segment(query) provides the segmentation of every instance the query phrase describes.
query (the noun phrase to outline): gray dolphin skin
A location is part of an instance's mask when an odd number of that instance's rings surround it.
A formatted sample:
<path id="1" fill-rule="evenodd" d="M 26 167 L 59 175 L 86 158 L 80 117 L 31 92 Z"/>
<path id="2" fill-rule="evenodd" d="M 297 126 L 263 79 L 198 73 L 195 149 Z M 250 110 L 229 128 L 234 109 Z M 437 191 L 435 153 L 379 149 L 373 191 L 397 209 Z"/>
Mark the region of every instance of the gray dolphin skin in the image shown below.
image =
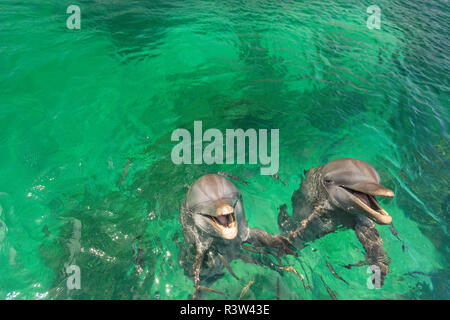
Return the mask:
<path id="1" fill-rule="evenodd" d="M 221 175 L 207 174 L 195 181 L 189 188 L 181 208 L 180 217 L 183 234 L 188 247 L 181 248 L 181 257 L 180 262 L 188 274 L 194 278 L 194 290 L 193 299 L 197 299 L 199 290 L 215 291 L 199 284 L 201 279 L 211 282 L 221 274 L 225 266 L 235 278 L 239 279 L 232 271 L 229 263 L 234 259 L 239 258 L 246 261 L 241 254 L 241 244 L 249 243 L 257 247 L 265 247 L 277 249 L 279 255 L 288 254 L 293 254 L 291 242 L 285 237 L 278 234 L 272 235 L 262 230 L 255 228 L 249 228 L 246 220 L 241 193 L 237 187 L 229 180 Z"/>
<path id="2" fill-rule="evenodd" d="M 368 264 L 372 266 L 376 264 L 380 269 L 380 282 L 382 286 L 389 269 L 390 261 L 382 247 L 383 241 L 373 222 L 383 225 L 392 223 L 392 218 L 380 205 L 375 197 L 394 197 L 394 192 L 381 185 L 379 174 L 372 166 L 361 160 L 349 158 L 341 158 L 309 170 L 305 172 L 305 177 L 302 181 L 299 189 L 293 193 L 292 200 L 293 215 L 289 216 L 285 205 L 281 205 L 278 219 L 279 227 L 294 243 L 297 249 L 301 249 L 305 243 L 313 241 L 341 227 L 352 228 L 366 251 L 365 261 L 355 265 Z"/>

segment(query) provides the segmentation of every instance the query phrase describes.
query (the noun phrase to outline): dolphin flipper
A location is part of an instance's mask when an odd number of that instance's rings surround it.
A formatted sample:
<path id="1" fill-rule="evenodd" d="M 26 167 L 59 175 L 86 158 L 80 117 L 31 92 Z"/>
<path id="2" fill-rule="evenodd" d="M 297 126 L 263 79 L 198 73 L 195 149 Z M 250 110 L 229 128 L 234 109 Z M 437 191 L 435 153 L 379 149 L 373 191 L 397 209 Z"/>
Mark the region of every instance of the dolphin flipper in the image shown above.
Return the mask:
<path id="1" fill-rule="evenodd" d="M 288 205 L 284 204 L 279 207 L 278 221 L 278 225 L 280 230 L 283 234 L 287 234 L 292 231 L 296 229 L 296 224 L 293 218 L 288 214 L 287 210 L 287 206 Z"/>
<path id="2" fill-rule="evenodd" d="M 387 255 L 383 248 L 383 241 L 380 235 L 373 222 L 369 219 L 365 217 L 359 217 L 358 222 L 355 227 L 355 233 L 364 248 L 366 253 L 365 256 L 366 263 L 374 270 L 371 266 L 376 266 L 379 268 L 380 276 L 379 280 L 382 287 L 385 278 L 389 271 L 390 258 Z"/>
<path id="3" fill-rule="evenodd" d="M 193 267 L 194 279 L 194 289 L 193 300 L 197 300 L 198 298 L 198 293 L 199 289 L 203 288 L 200 284 L 200 275 L 204 258 L 206 252 L 209 248 L 212 242 L 212 238 L 202 242 L 198 240 L 196 243 L 196 251 L 195 262 Z"/>
<path id="4" fill-rule="evenodd" d="M 296 250 L 295 248 L 289 239 L 279 234 L 273 235 L 263 230 L 256 228 L 250 228 L 249 238 L 246 240 L 251 243 L 257 247 L 262 247 L 273 248 L 278 250 L 278 254 L 281 255 L 287 254 L 296 255 L 294 250 Z"/>

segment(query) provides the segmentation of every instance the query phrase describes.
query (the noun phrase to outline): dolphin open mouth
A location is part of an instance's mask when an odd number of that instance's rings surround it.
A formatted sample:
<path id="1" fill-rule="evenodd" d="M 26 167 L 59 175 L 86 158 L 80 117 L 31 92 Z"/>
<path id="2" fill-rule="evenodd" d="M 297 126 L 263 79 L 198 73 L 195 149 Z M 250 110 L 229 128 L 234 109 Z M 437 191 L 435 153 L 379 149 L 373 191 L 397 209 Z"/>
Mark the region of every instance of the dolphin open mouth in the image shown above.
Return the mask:
<path id="1" fill-rule="evenodd" d="M 350 198 L 362 211 L 365 215 L 374 221 L 379 224 L 388 224 L 392 223 L 392 218 L 380 205 L 376 199 L 374 195 L 380 196 L 391 197 L 395 196 L 392 191 L 381 186 L 372 184 L 366 184 L 368 185 L 340 186 L 348 192 Z"/>
<path id="2" fill-rule="evenodd" d="M 204 214 L 205 217 L 209 218 L 209 220 L 213 226 L 221 235 L 224 239 L 231 240 L 235 238 L 238 230 L 237 225 L 234 209 L 230 205 L 225 205 L 217 208 L 216 215 L 208 215 Z"/>

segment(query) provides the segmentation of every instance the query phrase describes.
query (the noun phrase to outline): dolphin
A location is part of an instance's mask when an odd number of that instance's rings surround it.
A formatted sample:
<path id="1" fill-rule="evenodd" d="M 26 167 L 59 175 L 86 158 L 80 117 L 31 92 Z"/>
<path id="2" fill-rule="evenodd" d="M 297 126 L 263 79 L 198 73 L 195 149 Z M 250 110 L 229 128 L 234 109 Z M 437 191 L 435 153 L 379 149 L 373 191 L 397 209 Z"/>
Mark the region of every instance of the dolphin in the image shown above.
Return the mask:
<path id="1" fill-rule="evenodd" d="M 194 292 L 193 299 L 198 299 L 198 290 L 208 289 L 200 285 L 200 276 L 206 280 L 213 279 L 222 273 L 224 266 L 230 271 L 231 275 L 240 280 L 232 271 L 229 262 L 237 258 L 247 261 L 252 262 L 244 259 L 241 254 L 241 245 L 248 242 L 256 247 L 264 247 L 276 249 L 279 255 L 293 254 L 293 246 L 287 238 L 279 234 L 273 235 L 263 230 L 256 228 L 249 228 L 245 215 L 242 196 L 240 191 L 232 182 L 221 175 L 213 174 L 208 174 L 199 178 L 189 187 L 180 211 L 180 220 L 184 237 L 188 247 L 181 248 L 180 263 L 190 276 L 194 276 Z M 190 252 L 194 253 L 189 256 Z"/>
<path id="2" fill-rule="evenodd" d="M 289 216 L 286 205 L 282 205 L 279 210 L 278 221 L 280 230 L 294 243 L 297 249 L 301 249 L 306 242 L 312 241 L 342 227 L 354 229 L 356 235 L 366 251 L 365 261 L 355 265 L 362 265 L 366 263 L 370 265 L 379 267 L 380 282 L 382 286 L 389 269 L 390 261 L 382 247 L 383 241 L 374 223 L 384 225 L 392 223 L 392 218 L 388 213 L 379 203 L 376 197 L 385 197 L 390 198 L 394 197 L 394 192 L 380 184 L 380 177 L 376 170 L 368 163 L 358 159 L 346 158 L 340 158 L 323 165 L 307 170 L 298 190 L 293 193 L 292 200 L 293 215 Z"/>

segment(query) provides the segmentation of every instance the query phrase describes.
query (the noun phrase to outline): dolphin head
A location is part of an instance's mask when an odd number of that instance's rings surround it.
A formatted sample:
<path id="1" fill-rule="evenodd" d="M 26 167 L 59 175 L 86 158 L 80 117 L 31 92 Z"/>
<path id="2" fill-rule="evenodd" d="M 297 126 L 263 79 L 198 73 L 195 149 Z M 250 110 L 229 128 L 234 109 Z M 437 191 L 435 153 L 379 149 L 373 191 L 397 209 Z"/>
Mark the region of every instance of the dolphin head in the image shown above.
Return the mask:
<path id="1" fill-rule="evenodd" d="M 232 182 L 222 176 L 214 174 L 209 174 L 201 177 L 191 185 L 186 196 L 186 208 L 192 215 L 195 225 L 210 236 L 222 238 L 226 240 L 232 240 L 238 235 L 238 226 L 243 218 L 243 207 L 241 194 L 239 190 Z"/>
<path id="2" fill-rule="evenodd" d="M 376 170 L 370 165 L 362 160 L 347 158 L 333 160 L 322 167 L 321 182 L 328 194 L 328 197 L 331 203 L 347 212 L 364 215 L 368 217 L 378 224 L 391 224 L 392 218 L 380 205 L 376 199 L 376 196 L 388 197 L 393 198 L 395 192 L 380 185 L 380 177 Z"/>

